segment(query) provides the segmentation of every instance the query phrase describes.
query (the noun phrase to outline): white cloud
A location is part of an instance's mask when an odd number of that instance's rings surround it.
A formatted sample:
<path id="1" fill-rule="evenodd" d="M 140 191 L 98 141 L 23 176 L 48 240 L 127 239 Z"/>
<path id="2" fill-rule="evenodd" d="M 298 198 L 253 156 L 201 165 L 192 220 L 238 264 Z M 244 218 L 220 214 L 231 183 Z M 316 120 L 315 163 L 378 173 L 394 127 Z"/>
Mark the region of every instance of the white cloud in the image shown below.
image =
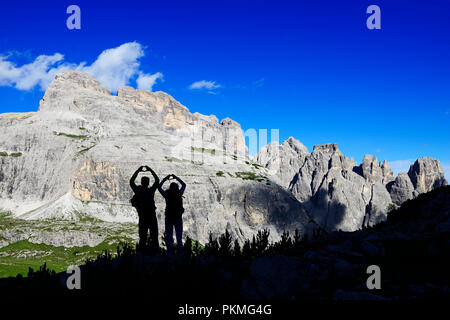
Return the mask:
<path id="1" fill-rule="evenodd" d="M 159 72 L 158 72 L 154 74 L 145 74 L 141 72 L 140 72 L 138 77 L 136 81 L 138 89 L 152 91 L 152 88 L 158 79 L 162 79 L 163 78 L 163 74 Z"/>
<path id="2" fill-rule="evenodd" d="M 202 80 L 192 83 L 189 87 L 189 89 L 194 90 L 200 90 L 202 89 L 213 90 L 221 87 L 221 85 L 217 84 L 215 83 L 217 82 L 211 81 Z"/>
<path id="3" fill-rule="evenodd" d="M 414 162 L 416 160 L 412 159 L 408 159 L 404 160 L 400 160 L 392 161 L 388 161 L 391 169 L 392 169 L 395 175 L 398 175 L 399 172 L 408 172 L 410 167 Z"/>
<path id="4" fill-rule="evenodd" d="M 8 57 L 0 57 L 0 85 L 5 86 L 13 86 L 20 90 L 29 90 L 39 85 L 43 91 L 45 89 L 57 73 L 77 66 L 71 65 L 71 66 L 62 64 L 58 65 L 65 57 L 61 54 L 57 53 L 51 56 L 43 55 L 37 57 L 34 62 L 17 67 L 11 62 L 6 60 Z M 57 65 L 56 67 L 50 67 Z"/>
<path id="5" fill-rule="evenodd" d="M 89 73 L 96 78 L 109 89 L 115 92 L 119 87 L 128 85 L 131 79 L 137 77 L 137 86 L 144 89 L 151 89 L 157 79 L 161 79 L 163 75 L 159 72 L 154 74 L 146 74 L 141 71 L 139 59 L 144 56 L 144 51 L 142 45 L 136 42 L 129 42 L 114 48 L 104 50 L 91 65 L 87 66 L 86 62 L 76 63 L 64 62 L 64 55 L 57 53 L 53 55 L 42 55 L 37 57 L 34 62 L 17 67 L 13 62 L 6 60 L 10 57 L 4 57 L 0 56 L 0 86 L 12 86 L 20 90 L 30 90 L 39 85 L 41 90 L 45 90 L 56 74 L 63 71 L 71 69 L 82 71 Z"/>
<path id="6" fill-rule="evenodd" d="M 254 88 L 258 88 L 263 86 L 265 81 L 265 80 L 266 79 L 262 78 L 258 80 L 253 82 L 252 84 Z"/>

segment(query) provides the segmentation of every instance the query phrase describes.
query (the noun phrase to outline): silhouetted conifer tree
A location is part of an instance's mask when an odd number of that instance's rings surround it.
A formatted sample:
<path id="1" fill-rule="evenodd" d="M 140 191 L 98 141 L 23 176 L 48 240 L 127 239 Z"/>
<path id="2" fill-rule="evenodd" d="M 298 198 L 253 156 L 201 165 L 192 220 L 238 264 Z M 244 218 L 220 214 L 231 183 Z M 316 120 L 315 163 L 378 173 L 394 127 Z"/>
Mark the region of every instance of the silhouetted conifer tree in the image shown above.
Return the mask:
<path id="1" fill-rule="evenodd" d="M 236 239 L 234 242 L 234 244 L 233 255 L 238 258 L 241 256 L 242 252 L 241 253 L 241 248 L 238 240 Z"/>

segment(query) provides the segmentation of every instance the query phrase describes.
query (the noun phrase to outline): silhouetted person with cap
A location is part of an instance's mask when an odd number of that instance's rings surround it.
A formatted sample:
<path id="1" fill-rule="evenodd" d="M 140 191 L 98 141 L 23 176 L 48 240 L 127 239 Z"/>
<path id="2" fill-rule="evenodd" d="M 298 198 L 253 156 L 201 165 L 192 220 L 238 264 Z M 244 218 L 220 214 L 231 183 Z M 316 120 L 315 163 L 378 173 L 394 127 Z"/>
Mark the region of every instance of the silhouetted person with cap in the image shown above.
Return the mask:
<path id="1" fill-rule="evenodd" d="M 158 227 L 156 215 L 156 208 L 154 198 L 154 194 L 159 185 L 160 179 L 151 168 L 147 166 L 141 166 L 133 175 L 130 180 L 130 185 L 135 194 L 131 200 L 132 205 L 136 208 L 139 218 L 139 250 L 145 249 L 148 236 L 148 232 L 150 229 L 150 248 L 156 252 L 159 250 L 158 231 Z M 147 171 L 150 171 L 153 176 L 155 181 L 151 187 L 149 187 L 150 181 L 149 177 L 142 177 L 140 186 L 136 185 L 135 181 L 139 173 Z"/>
<path id="2" fill-rule="evenodd" d="M 178 177 L 172 174 L 163 179 L 158 187 L 158 190 L 165 199 L 166 203 L 165 216 L 165 227 L 166 239 L 165 237 L 168 255 L 173 255 L 173 229 L 175 228 L 177 243 L 177 253 L 181 256 L 183 249 L 182 236 L 183 228 L 182 215 L 184 212 L 182 197 L 186 187 L 186 184 Z M 165 181 L 172 178 L 175 179 L 181 184 L 181 190 L 176 182 L 172 182 L 167 190 L 163 190 L 162 187 Z"/>

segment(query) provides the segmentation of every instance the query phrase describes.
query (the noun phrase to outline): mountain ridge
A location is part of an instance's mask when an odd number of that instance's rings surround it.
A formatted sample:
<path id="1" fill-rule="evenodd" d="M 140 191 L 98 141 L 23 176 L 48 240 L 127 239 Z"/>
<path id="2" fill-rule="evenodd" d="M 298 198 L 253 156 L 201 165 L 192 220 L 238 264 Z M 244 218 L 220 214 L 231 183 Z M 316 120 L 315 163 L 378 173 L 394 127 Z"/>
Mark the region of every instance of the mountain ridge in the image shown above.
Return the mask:
<path id="1" fill-rule="evenodd" d="M 344 156 L 336 143 L 315 145 L 311 154 L 306 148 L 301 148 L 296 151 L 289 146 L 294 138 L 290 138 L 290 144 L 285 141 L 281 145 L 275 142 L 263 147 L 256 156 L 256 160 L 259 164 L 268 169 L 275 181 L 288 190 L 304 205 L 306 209 L 319 225 L 330 231 L 336 230 L 353 231 L 372 225 L 385 220 L 389 206 L 399 206 L 405 201 L 413 198 L 422 193 L 430 191 L 437 187 L 447 185 L 442 167 L 439 160 L 427 157 L 418 159 L 410 168 L 408 174 L 400 174 L 395 178 L 387 160 L 379 161 L 376 156 L 366 154 L 359 166 L 355 161 Z"/>
<path id="2" fill-rule="evenodd" d="M 47 89 L 35 113 L 0 115 L 0 131 L 2 135 L 2 152 L 8 155 L 0 157 L 0 209 L 22 219 L 79 219 L 75 212 L 81 212 L 102 220 L 114 222 L 135 222 L 138 216 L 129 203 L 132 194 L 127 181 L 136 168 L 145 163 L 150 165 L 162 176 L 171 173 L 179 175 L 187 182 L 185 231 L 192 237 L 206 242 L 210 231 L 216 235 L 227 229 L 239 239 L 251 237 L 257 229 L 269 228 L 275 240 L 284 232 L 299 229 L 302 234 L 310 232 L 319 226 L 328 230 L 341 229 L 351 231 L 385 220 L 388 204 L 400 203 L 424 191 L 446 183 L 439 161 L 425 161 L 412 171 L 416 184 L 404 176 L 394 178 L 387 162 L 379 163 L 375 156 L 365 156 L 361 165 L 343 155 L 336 144 L 316 145 L 311 153 L 301 142 L 291 137 L 281 144 L 272 143 L 262 148 L 252 160 L 249 156 L 240 124 L 229 118 L 218 120 L 216 116 L 193 113 L 168 94 L 121 87 L 115 96 L 91 75 L 77 71 L 67 71 L 57 75 Z M 157 196 L 158 216 L 161 221 L 164 202 Z"/>
<path id="3" fill-rule="evenodd" d="M 139 166 L 146 164 L 154 168 L 161 178 L 168 174 L 175 173 L 188 183 L 185 196 L 185 234 L 204 242 L 208 240 L 209 233 L 218 234 L 227 229 L 239 239 L 251 236 L 259 229 L 268 227 L 275 238 L 280 236 L 283 231 L 298 229 L 302 234 L 307 232 L 310 218 L 296 199 L 287 191 L 270 181 L 266 171 L 248 158 L 244 138 L 239 124 L 227 117 L 219 122 L 216 117 L 193 114 L 167 94 L 137 91 L 129 87 L 119 88 L 117 96 L 112 96 L 97 80 L 85 73 L 69 71 L 58 75 L 49 86 L 39 106 L 39 111 L 23 119 L 9 120 L 10 117 L 0 117 L 0 130 L 2 138 L 2 149 L 8 156 L 0 158 L 0 207 L 2 211 L 11 211 L 15 217 L 26 219 L 58 219 L 77 220 L 79 212 L 101 220 L 113 222 L 137 222 L 137 214 L 128 201 L 132 195 L 128 180 Z M 156 201 L 160 230 L 163 230 L 163 216 L 164 200 L 157 194 Z M 20 157 L 9 157 L 10 153 L 21 153 Z"/>

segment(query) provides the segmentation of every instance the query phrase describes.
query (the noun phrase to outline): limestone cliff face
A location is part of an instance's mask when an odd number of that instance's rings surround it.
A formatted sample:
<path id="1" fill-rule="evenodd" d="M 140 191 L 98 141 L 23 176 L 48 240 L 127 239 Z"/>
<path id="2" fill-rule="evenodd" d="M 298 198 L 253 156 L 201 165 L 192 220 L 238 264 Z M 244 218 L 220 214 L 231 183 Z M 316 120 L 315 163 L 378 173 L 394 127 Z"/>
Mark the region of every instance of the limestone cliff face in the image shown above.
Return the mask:
<path id="1" fill-rule="evenodd" d="M 363 227 L 373 225 L 386 219 L 387 209 L 392 202 L 397 205 L 422 193 L 446 184 L 442 168 L 438 160 L 429 158 L 418 159 L 410 169 L 408 174 L 402 172 L 396 179 L 387 161 L 379 162 L 375 156 L 366 155 L 360 165 L 343 155 L 336 144 L 316 145 L 310 155 L 302 143 L 290 138 L 280 146 L 273 143 L 261 149 L 255 159 L 272 174 L 272 178 L 289 191 L 303 204 L 308 212 L 319 225 L 328 230 L 334 230 L 353 231 Z M 292 145 L 303 146 L 295 148 L 288 148 Z"/>
<path id="2" fill-rule="evenodd" d="M 307 155 L 309 155 L 307 148 L 299 141 L 291 137 L 290 137 L 280 145 L 276 142 L 273 142 L 261 148 L 256 157 L 256 161 L 264 167 L 268 169 L 274 180 L 279 184 L 285 188 L 288 188 L 296 172 L 303 164 Z"/>
<path id="3" fill-rule="evenodd" d="M 128 180 L 140 165 L 150 165 L 161 178 L 173 172 L 186 182 L 184 228 L 187 234 L 200 241 L 206 241 L 210 233 L 221 234 L 226 228 L 238 239 L 251 237 L 258 229 L 269 228 L 274 239 L 284 231 L 298 229 L 302 234 L 315 227 L 301 204 L 287 191 L 269 179 L 267 170 L 251 162 L 247 155 L 244 137 L 239 123 L 227 118 L 219 122 L 215 115 L 207 116 L 191 112 L 167 93 L 136 90 L 129 87 L 119 88 L 117 96 L 112 96 L 109 91 L 90 75 L 81 72 L 67 71 L 56 76 L 40 103 L 38 112 L 23 114 L 0 114 L 0 211 L 11 211 L 15 216 L 26 219 L 79 219 L 79 213 L 106 221 L 137 222 L 137 214 L 128 201 L 132 195 Z M 163 229 L 164 200 L 158 193 L 156 199 L 161 233 Z"/>
<path id="4" fill-rule="evenodd" d="M 439 160 L 427 157 L 424 157 L 416 160 L 414 164 L 410 166 L 408 173 L 400 173 L 396 179 L 387 186 L 393 201 L 397 205 L 399 205 L 405 201 L 416 197 L 418 194 L 428 192 L 435 188 L 448 185 L 444 175 L 444 172 Z"/>
<path id="5" fill-rule="evenodd" d="M 372 184 L 379 183 L 385 185 L 394 180 L 394 175 L 386 159 L 383 163 L 378 163 L 377 157 L 370 155 L 365 155 L 361 164 L 360 163 L 359 171 L 366 180 L 367 181 Z"/>
<path id="6" fill-rule="evenodd" d="M 393 182 L 388 185 L 388 189 L 390 193 L 393 203 L 397 205 L 401 205 L 404 201 L 412 199 L 419 194 L 415 190 L 413 185 L 407 173 L 403 172 L 400 172 Z"/>
<path id="7" fill-rule="evenodd" d="M 417 160 L 410 168 L 408 174 L 415 188 L 418 193 L 424 193 L 432 190 L 438 187 L 447 185 L 447 181 L 446 181 L 444 176 L 444 172 L 439 160 L 427 157 L 422 158 Z"/>

